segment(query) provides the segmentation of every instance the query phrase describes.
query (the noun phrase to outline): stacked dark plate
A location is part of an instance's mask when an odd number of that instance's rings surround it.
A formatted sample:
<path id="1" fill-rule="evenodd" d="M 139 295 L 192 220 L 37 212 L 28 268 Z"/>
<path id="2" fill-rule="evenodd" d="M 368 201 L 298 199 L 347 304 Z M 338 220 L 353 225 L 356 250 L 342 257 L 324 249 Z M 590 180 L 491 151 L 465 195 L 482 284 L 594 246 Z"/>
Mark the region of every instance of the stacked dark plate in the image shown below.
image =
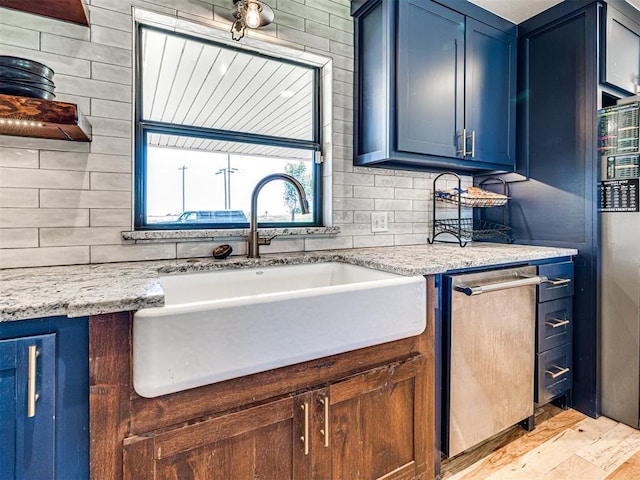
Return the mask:
<path id="1" fill-rule="evenodd" d="M 16 57 L 0 55 L 0 94 L 5 94 L 14 95 L 52 100 L 55 98 L 54 92 L 55 86 L 53 80 L 54 71 L 45 65 L 35 61 Z"/>

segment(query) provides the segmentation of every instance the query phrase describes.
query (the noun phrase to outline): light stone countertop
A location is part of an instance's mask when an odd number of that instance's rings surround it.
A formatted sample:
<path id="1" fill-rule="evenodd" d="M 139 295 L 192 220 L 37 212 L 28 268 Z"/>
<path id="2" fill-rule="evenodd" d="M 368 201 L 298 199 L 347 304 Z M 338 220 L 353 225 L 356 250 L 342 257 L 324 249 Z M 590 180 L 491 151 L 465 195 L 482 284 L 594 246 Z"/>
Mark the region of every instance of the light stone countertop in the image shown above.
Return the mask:
<path id="1" fill-rule="evenodd" d="M 462 269 L 500 265 L 576 255 L 576 249 L 480 243 L 471 243 L 462 248 L 455 244 L 444 244 L 365 248 L 265 255 L 257 260 L 234 255 L 224 260 L 206 258 L 52 267 L 10 269 L 0 270 L 0 322 L 52 316 L 76 317 L 99 314 L 138 310 L 142 308 L 164 306 L 164 294 L 158 280 L 159 274 L 290 264 L 339 261 L 409 276 L 436 274 Z"/>

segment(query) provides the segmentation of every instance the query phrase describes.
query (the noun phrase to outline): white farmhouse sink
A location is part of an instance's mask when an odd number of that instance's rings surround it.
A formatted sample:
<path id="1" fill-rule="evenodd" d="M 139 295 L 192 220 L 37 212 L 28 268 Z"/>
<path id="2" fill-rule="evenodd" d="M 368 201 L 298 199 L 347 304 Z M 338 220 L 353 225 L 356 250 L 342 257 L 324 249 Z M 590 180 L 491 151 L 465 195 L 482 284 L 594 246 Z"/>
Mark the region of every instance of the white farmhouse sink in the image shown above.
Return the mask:
<path id="1" fill-rule="evenodd" d="M 409 277 L 342 263 L 318 263 L 160 276 L 160 281 L 165 293 L 165 307 L 142 309 L 134 314 L 133 339 L 133 360 L 134 388 L 142 397 L 153 397 L 352 350 L 420 334 L 426 326 L 426 288 L 423 276 Z"/>

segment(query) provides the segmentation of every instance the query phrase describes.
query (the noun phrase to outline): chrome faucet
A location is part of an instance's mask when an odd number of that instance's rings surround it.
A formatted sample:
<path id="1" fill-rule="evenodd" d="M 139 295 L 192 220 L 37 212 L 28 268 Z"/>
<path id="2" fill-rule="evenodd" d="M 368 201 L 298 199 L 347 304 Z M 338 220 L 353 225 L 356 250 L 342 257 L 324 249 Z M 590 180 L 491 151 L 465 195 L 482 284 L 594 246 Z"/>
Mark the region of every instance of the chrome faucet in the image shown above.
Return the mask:
<path id="1" fill-rule="evenodd" d="M 270 238 L 260 237 L 257 228 L 257 205 L 258 195 L 262 188 L 268 183 L 274 180 L 285 180 L 292 184 L 297 191 L 299 198 L 300 206 L 303 214 L 309 213 L 308 201 L 303 187 L 297 179 L 290 175 L 283 173 L 275 173 L 267 176 L 260 180 L 254 187 L 251 198 L 250 226 L 249 233 L 247 240 L 247 258 L 259 258 L 259 245 L 269 245 L 273 237 Z"/>

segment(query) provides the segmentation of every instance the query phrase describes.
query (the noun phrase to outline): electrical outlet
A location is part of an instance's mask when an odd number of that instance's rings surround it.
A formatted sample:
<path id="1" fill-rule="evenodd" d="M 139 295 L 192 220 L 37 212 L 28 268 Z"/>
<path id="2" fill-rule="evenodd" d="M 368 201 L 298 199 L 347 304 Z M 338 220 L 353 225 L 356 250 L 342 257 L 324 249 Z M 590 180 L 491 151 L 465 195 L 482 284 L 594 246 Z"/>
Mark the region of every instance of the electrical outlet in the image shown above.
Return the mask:
<path id="1" fill-rule="evenodd" d="M 371 231 L 375 233 L 376 232 L 384 232 L 388 231 L 388 212 L 372 212 L 371 217 Z"/>

